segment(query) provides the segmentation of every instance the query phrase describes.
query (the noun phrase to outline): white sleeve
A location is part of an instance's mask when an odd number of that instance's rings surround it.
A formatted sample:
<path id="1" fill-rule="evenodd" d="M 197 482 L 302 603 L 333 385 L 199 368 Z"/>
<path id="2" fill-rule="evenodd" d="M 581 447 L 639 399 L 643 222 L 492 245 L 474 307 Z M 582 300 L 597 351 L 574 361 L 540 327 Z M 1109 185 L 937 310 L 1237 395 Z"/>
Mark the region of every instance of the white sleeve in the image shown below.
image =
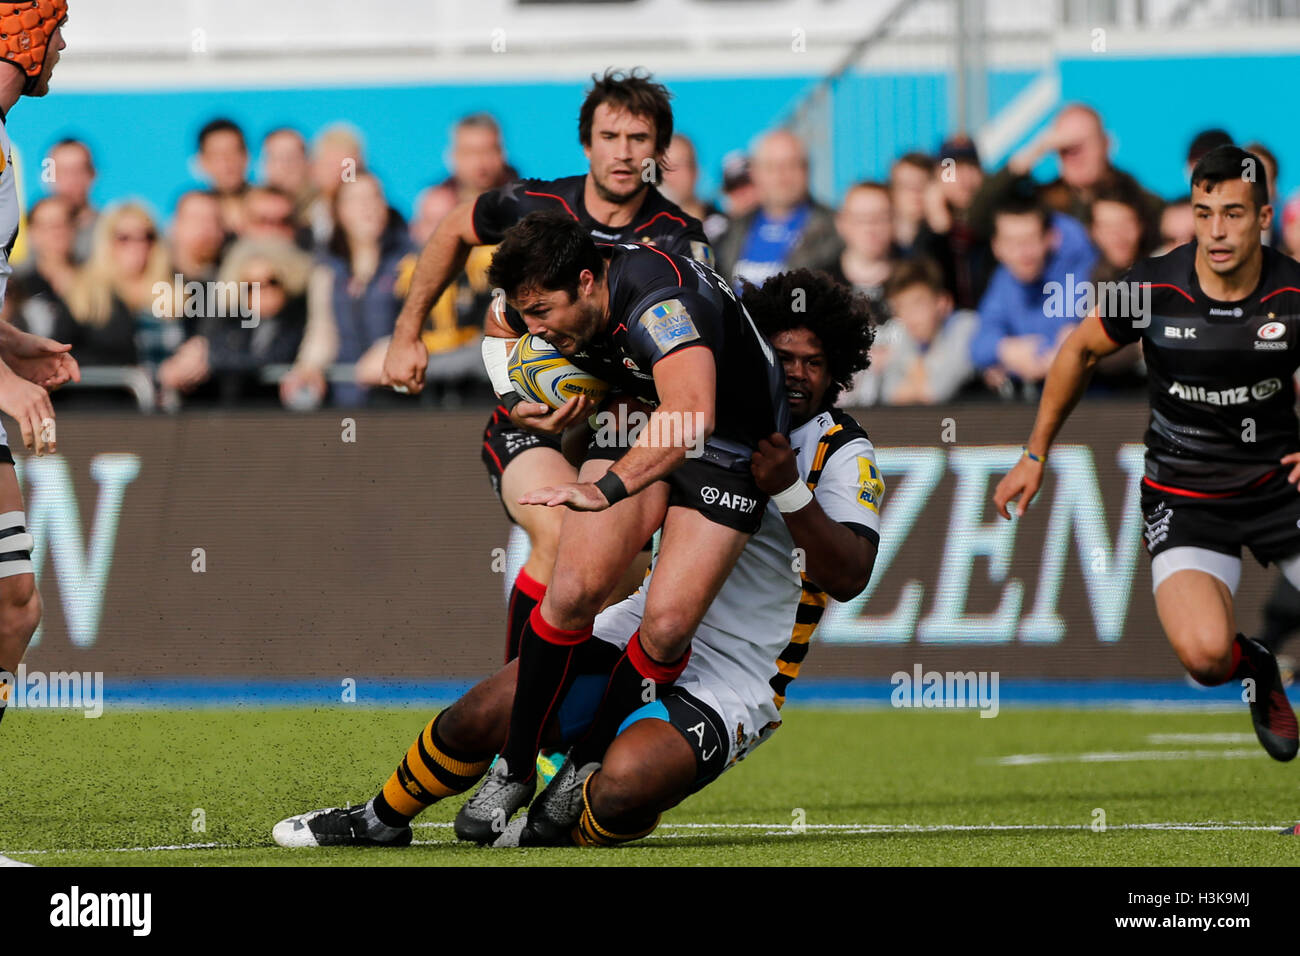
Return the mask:
<path id="1" fill-rule="evenodd" d="M 832 520 L 847 525 L 878 544 L 880 529 L 880 509 L 884 492 L 884 484 L 874 453 L 873 445 L 867 439 L 857 438 L 838 448 L 826 461 L 814 492 L 815 497 L 821 507 Z"/>

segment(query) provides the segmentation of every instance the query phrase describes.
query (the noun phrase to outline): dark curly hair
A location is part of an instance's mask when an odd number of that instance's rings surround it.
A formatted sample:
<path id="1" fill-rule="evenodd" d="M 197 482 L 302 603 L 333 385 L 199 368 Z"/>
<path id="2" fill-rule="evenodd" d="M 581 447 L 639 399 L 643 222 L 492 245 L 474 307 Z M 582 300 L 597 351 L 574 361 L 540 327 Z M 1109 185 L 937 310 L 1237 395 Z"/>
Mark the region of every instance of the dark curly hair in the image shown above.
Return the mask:
<path id="1" fill-rule="evenodd" d="M 866 297 L 837 282 L 824 272 L 800 269 L 769 277 L 760 288 L 745 282 L 740 298 L 760 332 L 768 339 L 787 331 L 806 329 L 818 338 L 826 357 L 831 380 L 819 411 L 832 407 L 843 390 L 849 387 L 855 375 L 870 365 L 869 351 L 875 336 L 875 326 L 883 319 L 878 308 Z"/>
<path id="2" fill-rule="evenodd" d="M 604 274 L 604 260 L 587 230 L 570 217 L 551 211 L 532 212 L 506 231 L 492 258 L 488 271 L 488 281 L 494 287 L 501 288 L 508 299 L 514 299 L 520 291 L 567 291 L 570 301 L 577 299 L 579 276 L 584 269 L 590 269 L 597 280 Z"/>

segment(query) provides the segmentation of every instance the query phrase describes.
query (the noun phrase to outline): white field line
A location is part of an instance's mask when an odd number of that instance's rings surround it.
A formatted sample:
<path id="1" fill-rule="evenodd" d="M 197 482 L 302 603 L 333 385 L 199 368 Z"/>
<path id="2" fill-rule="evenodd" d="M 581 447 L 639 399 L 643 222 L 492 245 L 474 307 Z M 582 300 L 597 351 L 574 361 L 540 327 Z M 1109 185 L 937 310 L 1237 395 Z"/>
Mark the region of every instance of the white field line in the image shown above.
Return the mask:
<path id="1" fill-rule="evenodd" d="M 1190 750 L 1107 751 L 1071 754 L 1015 754 L 981 762 L 1005 766 L 1019 766 L 1060 763 L 1104 763 L 1150 761 L 1175 761 L 1213 759 L 1249 759 L 1267 756 L 1260 748 L 1244 749 L 1204 750 L 1200 749 Z"/>
<path id="2" fill-rule="evenodd" d="M 1257 738 L 1254 733 L 1158 733 L 1146 735 L 1146 742 L 1153 745 L 1184 744 L 1250 744 L 1255 743 Z"/>
<path id="3" fill-rule="evenodd" d="M 943 832 L 1090 831 L 1093 824 L 807 824 L 796 830 L 790 823 L 677 823 L 661 825 L 650 838 L 682 838 L 703 832 L 762 831 L 764 835 L 799 835 L 804 832 L 824 832 L 848 835 L 899 834 Z M 5 850 L 4 854 L 14 857 L 38 856 L 77 853 L 127 853 L 222 849 L 265 849 L 268 845 L 209 842 L 135 847 L 17 850 Z M 1162 822 L 1107 825 L 1106 830 L 1165 831 L 1278 831 L 1282 825 L 1242 821 L 1208 821 L 1204 822 Z M 453 825 L 449 822 L 414 823 L 415 828 L 449 830 Z M 450 845 L 446 840 L 415 840 L 412 845 Z"/>

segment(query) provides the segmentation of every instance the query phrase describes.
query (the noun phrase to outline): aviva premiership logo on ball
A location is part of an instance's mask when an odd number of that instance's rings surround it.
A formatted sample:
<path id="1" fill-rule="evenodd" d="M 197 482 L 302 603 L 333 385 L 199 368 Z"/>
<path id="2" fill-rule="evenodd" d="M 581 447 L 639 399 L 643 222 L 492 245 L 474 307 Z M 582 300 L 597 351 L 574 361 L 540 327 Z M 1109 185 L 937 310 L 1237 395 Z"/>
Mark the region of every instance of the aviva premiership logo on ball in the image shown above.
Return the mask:
<path id="1" fill-rule="evenodd" d="M 510 358 L 508 370 L 511 383 L 520 396 L 529 401 L 545 404 L 554 409 L 558 409 L 575 396 L 585 396 L 598 403 L 604 398 L 608 390 L 607 383 L 574 365 L 544 340 L 530 334 L 519 340 Z"/>

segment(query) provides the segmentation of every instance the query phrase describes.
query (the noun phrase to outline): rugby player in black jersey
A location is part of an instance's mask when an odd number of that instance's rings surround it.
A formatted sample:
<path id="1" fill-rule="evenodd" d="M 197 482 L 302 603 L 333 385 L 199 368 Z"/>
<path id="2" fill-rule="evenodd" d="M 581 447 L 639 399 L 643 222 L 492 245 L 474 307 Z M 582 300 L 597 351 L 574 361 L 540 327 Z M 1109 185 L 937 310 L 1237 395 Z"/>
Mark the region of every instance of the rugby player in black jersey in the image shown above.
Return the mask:
<path id="1" fill-rule="evenodd" d="M 1128 343 L 1141 341 L 1149 376 L 1151 410 L 1141 499 L 1157 609 L 1163 629 L 1188 674 L 1204 685 L 1243 681 L 1257 736 L 1270 756 L 1283 761 L 1296 757 L 1300 734 L 1271 652 L 1237 631 L 1233 609 L 1244 545 L 1262 563 L 1276 562 L 1288 579 L 1300 585 L 1300 424 L 1296 418 L 1293 378 L 1300 360 L 1300 264 L 1260 242 L 1273 220 L 1260 159 L 1232 145 L 1207 152 L 1190 176 L 1196 239 L 1164 256 L 1142 260 L 1125 276 L 1124 295 L 1109 297 L 1070 334 L 1051 367 L 1024 455 L 995 490 L 994 503 L 1005 519 L 1009 502 L 1018 498 L 1023 512 L 1040 487 L 1049 447 L 1080 396 L 1097 361 Z"/>
<path id="2" fill-rule="evenodd" d="M 748 467 L 753 449 L 774 432 L 788 432 L 789 414 L 780 365 L 723 278 L 697 261 L 643 245 L 624 243 L 597 246 L 581 223 L 554 213 L 532 213 L 507 232 L 493 259 L 488 280 L 503 292 L 531 334 L 539 336 L 580 367 L 655 409 L 633 444 L 619 448 L 594 438 L 577 480 L 532 490 L 519 503 L 565 507 L 551 585 L 522 630 L 517 684 L 509 733 L 497 765 L 456 817 L 457 835 L 480 842 L 495 838 L 503 822 L 530 799 L 535 787 L 534 761 L 543 728 L 564 694 L 576 648 L 590 639 L 596 613 L 645 540 L 663 525 L 655 576 L 648 585 L 644 622 L 612 670 L 599 711 L 569 759 L 599 759 L 621 720 L 654 688 L 671 685 L 687 664 L 691 636 L 762 517 L 767 502 Z"/>
<path id="3" fill-rule="evenodd" d="M 873 448 L 864 429 L 834 405 L 838 395 L 866 365 L 876 317 L 871 304 L 823 274 L 800 270 L 769 278 L 761 288 L 746 287 L 742 299 L 784 367 L 791 420 L 790 437 L 775 432 L 754 451 L 751 470 L 758 485 L 773 497 L 760 526 L 695 632 L 690 663 L 672 688 L 630 713 L 596 766 L 569 761 L 553 782 L 497 838 L 493 846 L 619 845 L 649 834 L 663 812 L 708 785 L 766 741 L 781 725 L 787 687 L 797 676 L 828 598 L 849 600 L 867 585 L 874 566 L 883 490 Z M 506 737 L 518 664 L 514 661 L 482 681 L 428 723 L 379 792 L 363 805 L 309 811 L 278 822 L 272 838 L 284 847 L 409 846 L 413 818 L 435 802 L 469 789 L 480 777 Z M 610 670 L 644 617 L 645 588 L 599 615 L 593 639 L 580 646 L 572 664 L 576 677 L 545 733 L 548 745 L 561 746 L 581 736 L 598 704 Z M 804 552 L 807 571 L 794 571 L 789 558 L 796 546 Z M 796 295 L 807 308 L 795 312 Z"/>
<path id="4" fill-rule="evenodd" d="M 712 263 L 712 253 L 700 223 L 663 196 L 654 184 L 674 129 L 668 91 L 644 74 L 608 72 L 595 80 L 579 112 L 578 135 L 591 167 L 586 174 L 551 181 L 523 180 L 483 194 L 454 208 L 442 221 L 422 252 L 384 361 L 384 384 L 415 393 L 422 390 L 429 356 L 419 333 L 430 307 L 463 268 L 471 247 L 499 243 L 505 230 L 532 211 L 555 210 L 570 216 L 599 241 L 636 241 Z M 506 660 L 514 657 L 522 625 L 549 585 L 559 533 L 559 513 L 546 508 L 520 506 L 518 497 L 533 488 L 573 480 L 577 474 L 560 452 L 560 435 L 566 427 L 587 418 L 594 409 L 587 398 L 576 398 L 555 412 L 544 405 L 520 401 L 507 378 L 508 353 L 519 333 L 495 310 L 485 321 L 484 360 L 501 404 L 495 409 L 485 431 L 482 458 L 510 519 L 524 528 L 530 537 L 531 554 L 515 581 L 509 602 Z"/>

